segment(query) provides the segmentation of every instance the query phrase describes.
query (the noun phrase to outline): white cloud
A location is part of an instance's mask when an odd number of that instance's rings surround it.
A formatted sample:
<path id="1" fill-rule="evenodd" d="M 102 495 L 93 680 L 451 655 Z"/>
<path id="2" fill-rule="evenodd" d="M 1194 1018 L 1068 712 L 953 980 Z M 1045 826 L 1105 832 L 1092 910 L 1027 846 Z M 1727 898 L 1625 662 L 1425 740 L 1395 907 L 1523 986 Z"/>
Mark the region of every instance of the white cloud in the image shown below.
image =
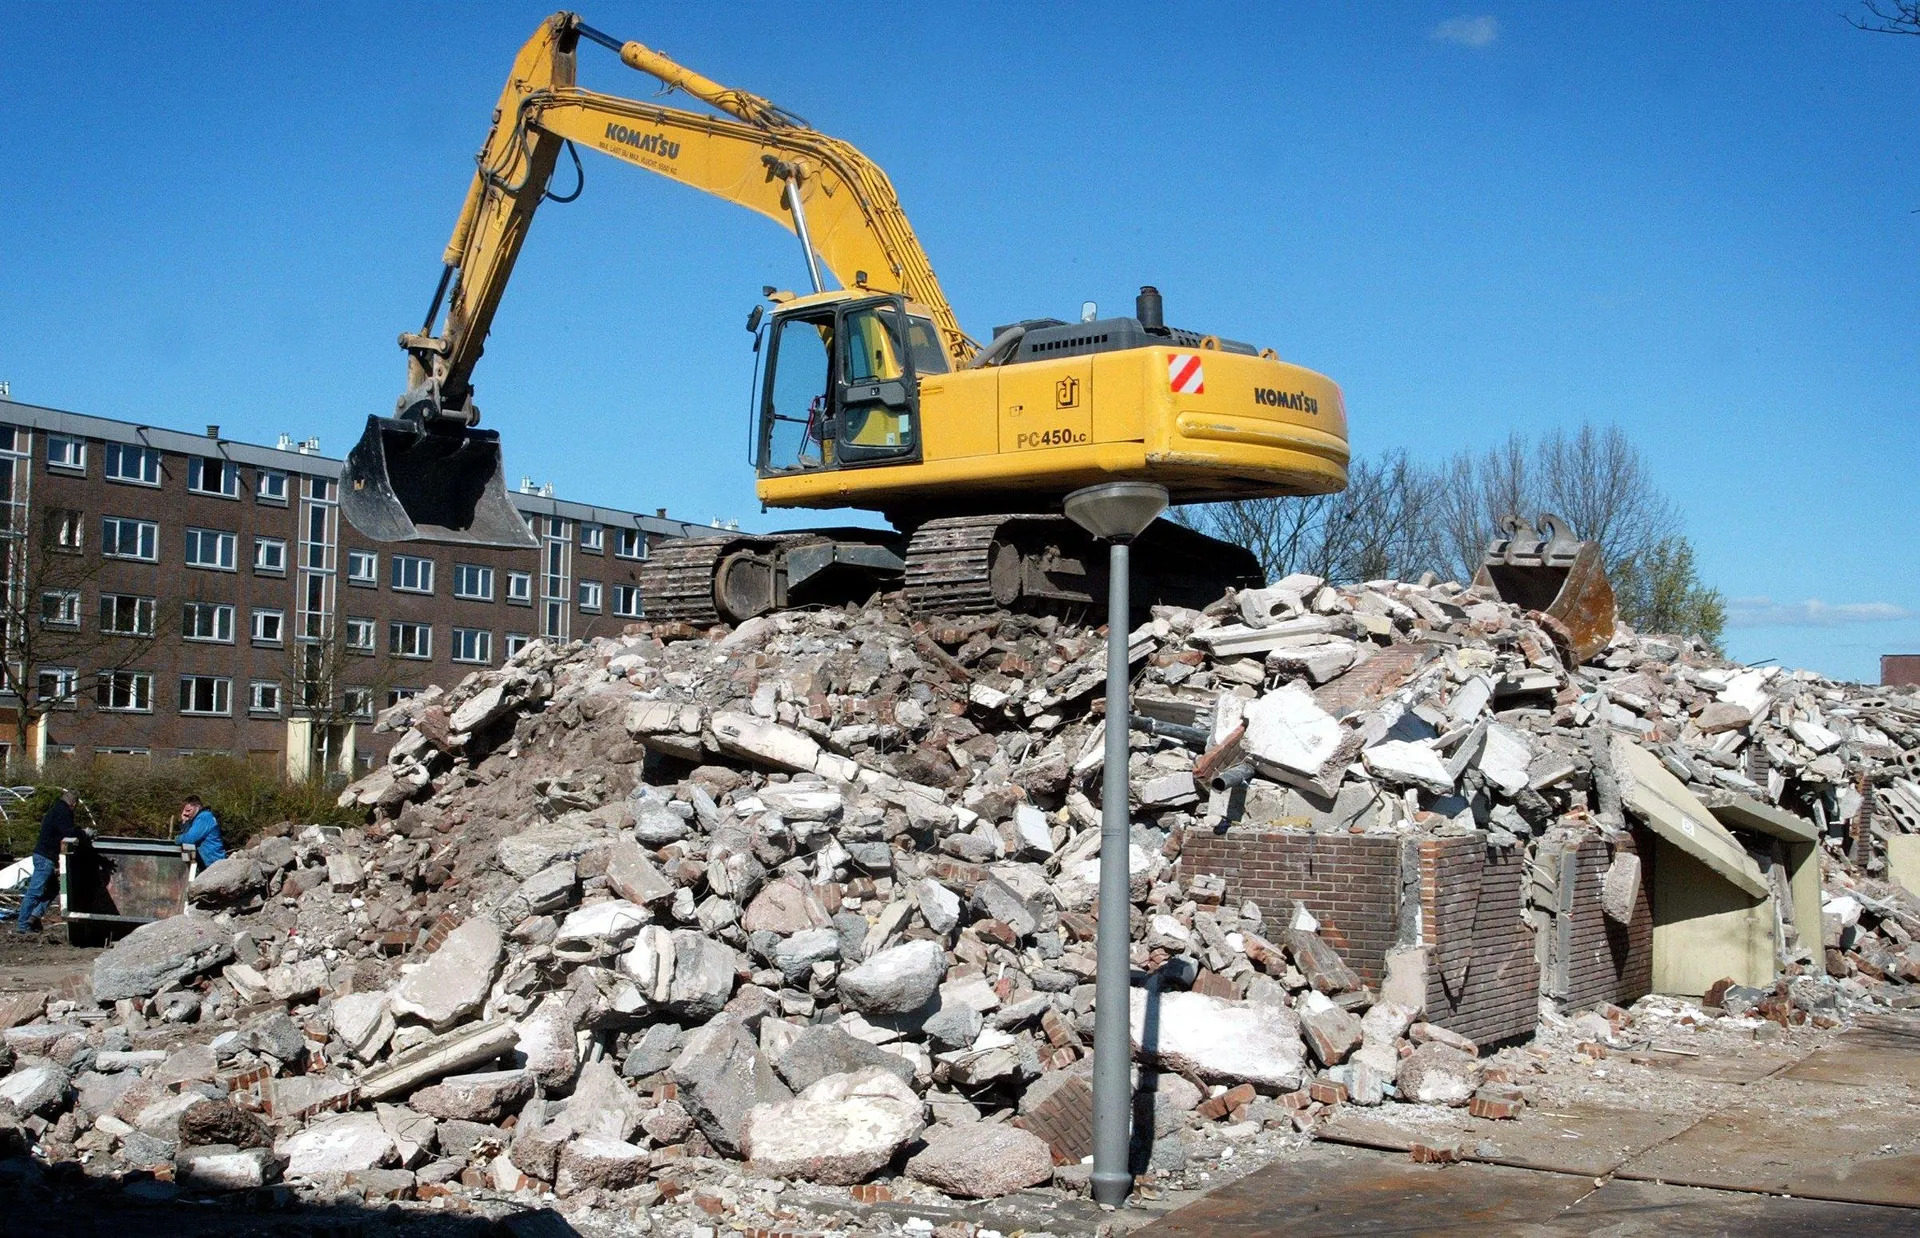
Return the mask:
<path id="1" fill-rule="evenodd" d="M 1472 48 L 1484 48 L 1494 43 L 1499 34 L 1499 22 L 1492 16 L 1456 17 L 1442 22 L 1431 31 L 1430 37 L 1436 41 L 1448 42 Z"/>
<path id="2" fill-rule="evenodd" d="M 1883 622 L 1916 618 L 1916 611 L 1888 602 L 1871 602 L 1831 604 L 1815 599 L 1793 602 L 1777 602 L 1767 597 L 1731 598 L 1727 603 L 1727 621 L 1732 627 L 1780 626 L 1836 626 L 1846 624 Z"/>

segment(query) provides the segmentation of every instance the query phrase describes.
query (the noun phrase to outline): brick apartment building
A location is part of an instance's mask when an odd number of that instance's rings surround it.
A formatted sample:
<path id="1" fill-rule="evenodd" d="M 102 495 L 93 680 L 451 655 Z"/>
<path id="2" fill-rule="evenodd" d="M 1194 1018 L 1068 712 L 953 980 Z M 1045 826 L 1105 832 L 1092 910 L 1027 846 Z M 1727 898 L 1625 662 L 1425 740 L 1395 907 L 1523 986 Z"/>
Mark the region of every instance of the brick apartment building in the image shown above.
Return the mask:
<path id="1" fill-rule="evenodd" d="M 342 462 L 319 455 L 317 441 L 268 447 L 226 440 L 211 425 L 203 436 L 0 400 L 0 556 L 12 625 L 31 631 L 11 641 L 11 662 L 55 649 L 24 670 L 38 698 L 61 701 L 32 732 L 32 760 L 55 754 L 157 758 L 232 752 L 300 777 L 316 767 L 345 772 L 381 758 L 392 737 L 373 735 L 368 724 L 381 707 L 432 684 L 452 685 L 471 671 L 498 664 L 533 638 L 575 639 L 611 634 L 643 613 L 638 567 L 656 541 L 705 531 L 681 520 L 565 501 L 525 484 L 511 499 L 539 541 L 538 548 L 508 550 L 367 540 L 343 518 L 337 504 Z M 13 754 L 19 696 L 0 694 L 0 750 Z"/>

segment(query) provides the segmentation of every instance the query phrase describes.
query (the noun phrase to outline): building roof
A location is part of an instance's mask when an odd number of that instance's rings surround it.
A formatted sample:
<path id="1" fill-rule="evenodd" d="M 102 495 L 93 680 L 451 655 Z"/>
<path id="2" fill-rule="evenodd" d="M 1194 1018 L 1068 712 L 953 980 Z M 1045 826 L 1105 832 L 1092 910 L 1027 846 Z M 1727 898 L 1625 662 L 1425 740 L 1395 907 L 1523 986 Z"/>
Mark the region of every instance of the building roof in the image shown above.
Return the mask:
<path id="1" fill-rule="evenodd" d="M 152 447 L 164 452 L 202 456 L 218 456 L 241 464 L 298 474 L 339 479 L 344 462 L 304 447 L 273 447 L 0 399 L 0 422 L 41 429 L 54 434 Z M 618 527 L 637 528 L 647 533 L 673 537 L 696 537 L 713 532 L 712 526 L 594 504 L 587 504 L 543 494 L 509 490 L 509 497 L 517 510 Z"/>

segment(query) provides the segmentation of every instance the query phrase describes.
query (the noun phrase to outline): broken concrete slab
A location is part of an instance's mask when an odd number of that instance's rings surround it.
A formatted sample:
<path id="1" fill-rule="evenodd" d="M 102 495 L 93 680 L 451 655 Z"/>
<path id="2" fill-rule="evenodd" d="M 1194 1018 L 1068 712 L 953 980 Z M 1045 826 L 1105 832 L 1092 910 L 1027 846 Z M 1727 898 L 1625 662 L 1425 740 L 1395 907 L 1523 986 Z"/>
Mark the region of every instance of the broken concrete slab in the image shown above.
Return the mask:
<path id="1" fill-rule="evenodd" d="M 175 984 L 213 968 L 233 957 L 232 935 L 205 919 L 182 914 L 142 924 L 95 959 L 91 973 L 94 998 L 105 1001 L 149 996 L 168 984 Z"/>
<path id="2" fill-rule="evenodd" d="M 479 1010 L 500 967 L 503 943 L 499 929 L 487 919 L 477 917 L 464 922 L 450 932 L 437 950 L 393 988 L 390 1008 L 397 1017 L 415 1017 L 437 1031 L 444 1031 Z"/>
<path id="3" fill-rule="evenodd" d="M 924 1129 L 924 1105 L 911 1087 L 886 1068 L 873 1067 L 821 1079 L 789 1101 L 752 1107 L 742 1126 L 740 1148 L 757 1174 L 802 1177 L 829 1185 L 849 1185 L 862 1181 L 886 1165 L 897 1151 Z"/>

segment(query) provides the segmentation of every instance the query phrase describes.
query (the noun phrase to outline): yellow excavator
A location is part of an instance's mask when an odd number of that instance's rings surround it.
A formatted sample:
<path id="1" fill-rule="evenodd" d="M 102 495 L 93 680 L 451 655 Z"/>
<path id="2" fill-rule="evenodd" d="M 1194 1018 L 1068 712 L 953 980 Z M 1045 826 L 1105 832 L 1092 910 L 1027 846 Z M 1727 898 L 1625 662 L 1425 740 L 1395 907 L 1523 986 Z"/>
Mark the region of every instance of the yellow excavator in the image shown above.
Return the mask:
<path id="1" fill-rule="evenodd" d="M 1000 327 L 980 346 L 960 326 L 884 172 L 847 143 L 825 135 L 766 99 L 715 83 L 641 44 L 609 37 L 567 12 L 548 18 L 517 55 L 444 258 L 444 269 L 422 330 L 402 336 L 409 382 L 392 418 L 373 418 L 351 457 L 341 505 L 355 526 L 374 539 L 532 545 L 506 494 L 497 434 L 478 429 L 472 374 L 536 208 L 550 196 L 557 162 L 587 147 L 763 214 L 795 233 L 812 288 L 804 296 L 769 288 L 749 317 L 758 369 L 753 435 L 758 497 L 771 508 L 859 508 L 883 514 L 896 530 L 840 529 L 689 539 L 654 548 L 641 578 L 649 618 L 730 623 L 788 605 L 863 597 L 878 587 L 901 587 L 917 613 L 1088 606 L 1104 595 L 1104 557 L 1060 512 L 1067 493 L 1106 480 L 1153 481 L 1177 503 L 1332 492 L 1345 487 L 1348 447 L 1343 395 L 1331 379 L 1248 344 L 1166 325 L 1159 292 L 1142 287 L 1132 317 L 1037 318 Z M 1262 583 L 1250 552 L 1160 520 L 1134 545 L 1135 598 L 1204 605 L 1230 586 Z M 582 40 L 608 48 L 626 64 L 715 109 L 715 116 L 589 91 L 575 85 L 575 51 Z"/>

